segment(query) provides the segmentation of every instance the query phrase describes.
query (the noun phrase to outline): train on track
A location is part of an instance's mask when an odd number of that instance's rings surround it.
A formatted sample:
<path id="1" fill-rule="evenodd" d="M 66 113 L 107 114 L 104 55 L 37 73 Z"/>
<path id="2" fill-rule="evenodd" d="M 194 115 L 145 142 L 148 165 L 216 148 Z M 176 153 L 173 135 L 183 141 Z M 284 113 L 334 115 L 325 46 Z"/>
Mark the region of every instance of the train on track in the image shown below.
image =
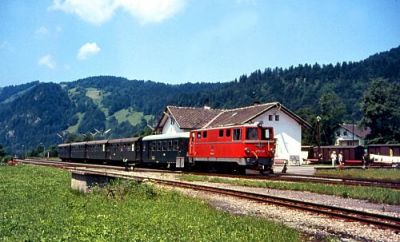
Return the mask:
<path id="1" fill-rule="evenodd" d="M 276 144 L 274 137 L 274 131 L 272 127 L 264 127 L 260 124 L 248 124 L 243 125 L 215 128 L 194 130 L 189 132 L 185 132 L 172 134 L 159 134 L 139 137 L 71 143 L 62 144 L 58 145 L 59 158 L 63 161 L 94 163 L 103 163 L 129 166 L 146 166 L 179 169 L 189 169 L 195 167 L 211 169 L 234 169 L 243 174 L 248 169 L 257 170 L 263 173 L 272 173 Z"/>

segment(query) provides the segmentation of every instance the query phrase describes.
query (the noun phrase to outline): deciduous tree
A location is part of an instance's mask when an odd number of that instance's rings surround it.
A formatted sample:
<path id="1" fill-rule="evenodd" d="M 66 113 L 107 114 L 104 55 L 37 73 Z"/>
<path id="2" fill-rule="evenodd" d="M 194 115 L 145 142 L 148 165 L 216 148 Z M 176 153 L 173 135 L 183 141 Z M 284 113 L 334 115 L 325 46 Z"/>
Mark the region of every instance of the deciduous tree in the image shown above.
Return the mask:
<path id="1" fill-rule="evenodd" d="M 369 143 L 400 143 L 400 85 L 396 83 L 391 83 L 381 79 L 373 81 L 370 87 L 365 92 L 362 102 L 362 110 L 364 115 L 361 122 L 363 126 L 371 128 L 371 132 L 367 137 Z"/>

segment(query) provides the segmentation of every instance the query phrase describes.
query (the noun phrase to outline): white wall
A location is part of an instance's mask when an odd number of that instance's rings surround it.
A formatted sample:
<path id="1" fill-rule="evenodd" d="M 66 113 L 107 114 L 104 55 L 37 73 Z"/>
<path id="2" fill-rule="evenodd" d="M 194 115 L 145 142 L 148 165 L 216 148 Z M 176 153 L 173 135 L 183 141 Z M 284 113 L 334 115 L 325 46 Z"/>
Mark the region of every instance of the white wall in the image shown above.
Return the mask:
<path id="1" fill-rule="evenodd" d="M 300 124 L 292 118 L 280 110 L 275 108 L 263 114 L 255 119 L 254 121 L 262 121 L 264 126 L 273 127 L 277 141 L 277 147 L 276 152 L 275 159 L 279 159 L 290 160 L 290 156 L 297 156 L 299 160 L 300 164 L 302 164 L 301 155 L 301 140 L 302 128 Z M 276 115 L 279 115 L 279 121 L 274 120 Z M 271 122 L 269 119 L 269 115 L 272 115 L 273 120 Z"/>
<path id="2" fill-rule="evenodd" d="M 177 123 L 173 121 L 171 124 L 171 118 L 168 118 L 163 128 L 162 133 L 163 134 L 169 133 L 170 134 L 183 132 L 183 130 L 182 130 L 178 127 Z"/>
<path id="3" fill-rule="evenodd" d="M 364 140 L 359 137 L 356 135 L 355 134 L 353 138 L 353 133 L 341 127 L 336 130 L 335 135 L 336 138 L 335 145 L 339 145 L 342 140 L 352 141 L 354 137 L 355 142 L 356 141 L 359 141 L 359 145 L 364 145 Z M 339 136 L 338 137 L 337 133 L 340 132 Z M 346 135 L 343 134 L 346 133 Z"/>

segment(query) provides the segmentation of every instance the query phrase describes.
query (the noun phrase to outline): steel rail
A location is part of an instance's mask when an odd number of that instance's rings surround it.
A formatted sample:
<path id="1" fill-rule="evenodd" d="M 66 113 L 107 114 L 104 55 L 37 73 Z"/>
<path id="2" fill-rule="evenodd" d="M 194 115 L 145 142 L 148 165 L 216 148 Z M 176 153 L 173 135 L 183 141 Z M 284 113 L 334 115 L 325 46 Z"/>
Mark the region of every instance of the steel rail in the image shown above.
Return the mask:
<path id="1" fill-rule="evenodd" d="M 333 176 L 320 176 L 306 175 L 290 174 L 268 175 L 269 176 L 261 175 L 241 175 L 217 173 L 195 172 L 176 171 L 156 169 L 142 168 L 135 168 L 134 171 L 149 172 L 157 172 L 172 173 L 192 175 L 197 175 L 219 177 L 233 178 L 246 179 L 269 180 L 280 181 L 299 182 L 316 183 L 338 185 L 363 186 L 372 187 L 377 187 L 395 189 L 400 189 L 400 182 L 383 180 L 361 179 L 357 179 Z M 19 162 L 26 163 L 32 163 L 55 164 L 78 167 L 83 167 L 102 168 L 120 170 L 125 170 L 126 167 L 95 164 L 85 163 L 66 162 L 58 161 L 25 159 L 27 160 L 18 160 Z"/>

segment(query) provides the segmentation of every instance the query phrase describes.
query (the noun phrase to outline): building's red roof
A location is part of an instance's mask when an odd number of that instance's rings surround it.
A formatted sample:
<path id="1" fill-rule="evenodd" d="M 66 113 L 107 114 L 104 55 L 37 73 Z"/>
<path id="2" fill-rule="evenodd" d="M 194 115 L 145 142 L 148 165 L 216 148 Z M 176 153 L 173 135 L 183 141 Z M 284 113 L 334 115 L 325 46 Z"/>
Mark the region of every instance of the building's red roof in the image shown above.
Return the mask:
<path id="1" fill-rule="evenodd" d="M 243 124 L 250 121 L 252 119 L 263 113 L 269 109 L 277 105 L 275 104 L 277 103 L 265 103 L 267 104 L 262 104 L 245 107 L 227 110 L 224 111 L 217 116 L 212 120 L 210 122 L 206 127 L 211 127 L 226 126 L 239 124 Z"/>
<path id="2" fill-rule="evenodd" d="M 171 106 L 167 106 L 167 109 L 174 119 L 178 124 L 181 129 L 197 129 L 201 128 L 206 125 L 209 121 L 223 111 L 218 109 L 203 108 L 181 107 Z"/>

